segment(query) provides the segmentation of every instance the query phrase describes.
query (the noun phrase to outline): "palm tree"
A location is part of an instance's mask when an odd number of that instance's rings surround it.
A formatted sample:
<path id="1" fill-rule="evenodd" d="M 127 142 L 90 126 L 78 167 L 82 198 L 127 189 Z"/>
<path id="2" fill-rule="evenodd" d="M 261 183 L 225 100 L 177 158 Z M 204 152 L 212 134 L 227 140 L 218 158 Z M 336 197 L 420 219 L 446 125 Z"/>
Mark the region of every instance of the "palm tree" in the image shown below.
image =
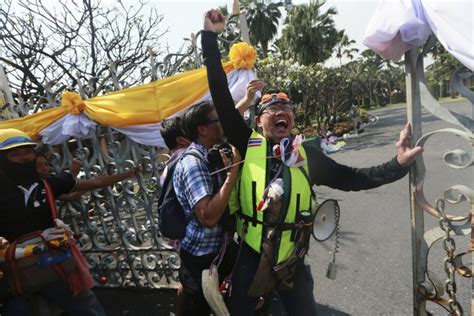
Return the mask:
<path id="1" fill-rule="evenodd" d="M 349 58 L 351 60 L 353 60 L 354 56 L 354 54 L 360 51 L 356 48 L 352 48 L 350 47 L 351 45 L 356 43 L 355 40 L 349 40 L 349 39 L 346 33 L 345 35 L 345 30 L 342 30 L 337 33 L 337 36 L 338 40 L 335 47 L 336 55 L 336 57 L 339 58 L 340 64 L 341 67 L 342 65 L 342 57 L 345 56 Z"/>
<path id="2" fill-rule="evenodd" d="M 336 9 L 332 7 L 325 12 L 321 12 L 321 7 L 325 4 L 325 0 L 316 0 L 309 3 L 296 6 L 289 12 L 287 24 L 282 33 L 281 47 L 280 48 L 284 53 L 286 57 L 293 57 L 302 64 L 306 65 L 323 62 L 332 55 L 333 49 L 338 41 L 337 32 L 333 18 L 337 13 Z"/>
<path id="3" fill-rule="evenodd" d="M 251 42 L 260 45 L 265 58 L 267 56 L 269 44 L 276 35 L 278 30 L 281 14 L 280 9 L 284 3 L 280 2 L 274 2 L 262 0 L 256 0 L 254 1 L 244 1 L 242 5 L 246 13 L 246 17 L 249 24 L 249 29 Z"/>
<path id="4" fill-rule="evenodd" d="M 362 76 L 364 77 L 365 85 L 369 98 L 369 106 L 375 105 L 379 106 L 380 102 L 379 98 L 381 95 L 380 91 L 381 91 L 380 85 L 381 83 L 380 77 L 384 62 L 383 58 L 375 53 L 370 49 L 365 49 L 361 54 L 361 59 L 364 67 Z"/>
<path id="5" fill-rule="evenodd" d="M 436 97 L 443 97 L 448 95 L 449 89 L 449 85 L 453 72 L 459 67 L 463 65 L 449 53 L 446 50 L 441 44 L 437 41 L 436 45 L 431 49 L 431 54 L 434 60 L 434 61 L 431 65 L 427 66 L 427 76 L 429 87 L 433 90 Z M 454 96 L 455 91 L 451 89 L 451 96 Z"/>

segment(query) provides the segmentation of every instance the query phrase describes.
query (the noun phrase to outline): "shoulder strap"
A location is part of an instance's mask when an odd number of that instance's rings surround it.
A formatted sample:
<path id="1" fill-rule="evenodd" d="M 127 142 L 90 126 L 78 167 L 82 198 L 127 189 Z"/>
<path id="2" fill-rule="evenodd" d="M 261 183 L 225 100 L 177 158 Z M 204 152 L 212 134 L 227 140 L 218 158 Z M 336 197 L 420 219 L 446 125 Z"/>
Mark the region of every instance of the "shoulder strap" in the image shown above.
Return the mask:
<path id="1" fill-rule="evenodd" d="M 316 195 L 313 189 L 313 185 L 312 187 L 311 181 L 308 174 L 306 170 L 303 166 L 299 166 L 301 167 L 298 167 L 301 171 L 306 179 L 310 188 L 312 198 L 315 199 L 316 197 Z"/>
<path id="2" fill-rule="evenodd" d="M 189 149 L 184 152 L 180 157 L 171 163 L 168 167 L 169 168 L 166 176 L 163 182 L 162 190 L 164 187 L 165 191 L 162 195 L 161 193 L 158 200 L 158 205 L 161 205 L 165 199 L 169 196 L 172 191 L 174 191 L 173 178 L 174 172 L 179 161 L 183 159 L 186 155 L 191 155 L 198 158 L 198 159 L 202 160 L 204 159 L 200 153 L 196 150 L 192 149 Z"/>
<path id="3" fill-rule="evenodd" d="M 199 151 L 195 150 L 197 149 L 190 149 L 185 151 L 181 157 L 179 158 L 182 159 L 186 156 L 189 155 L 190 155 L 195 157 L 201 160 L 204 160 L 204 158 Z"/>
<path id="4" fill-rule="evenodd" d="M 168 168 L 167 173 L 163 182 L 162 188 L 160 189 L 165 189 L 165 191 L 160 193 L 158 200 L 158 205 L 161 205 L 166 197 L 170 193 L 173 186 L 172 184 L 174 171 L 179 160 L 179 159 L 172 162 L 166 167 Z"/>
<path id="5" fill-rule="evenodd" d="M 205 159 L 201 154 L 200 152 L 195 149 L 191 149 L 193 148 L 190 149 L 185 151 L 181 157 L 180 156 L 180 160 L 184 158 L 185 156 L 190 155 L 195 157 L 202 161 Z M 194 212 L 192 209 L 190 213 L 188 216 L 185 216 L 185 225 L 187 226 L 193 217 L 194 216 Z M 195 218 L 199 221 L 197 218 L 197 217 Z M 174 189 L 174 186 L 173 187 Z"/>
<path id="6" fill-rule="evenodd" d="M 198 158 L 198 159 L 202 160 L 204 159 L 200 153 L 196 150 L 192 149 L 189 149 L 184 152 L 179 159 L 177 159 L 171 163 L 168 167 L 169 168 L 166 176 L 163 182 L 163 187 L 167 189 L 166 190 L 164 194 L 162 195 L 162 199 L 159 199 L 159 203 L 163 202 L 164 198 L 169 195 L 169 194 L 174 187 L 172 184 L 174 172 L 179 161 L 181 161 L 185 156 L 190 155 L 191 155 Z"/>
<path id="7" fill-rule="evenodd" d="M 47 198 L 51 213 L 51 216 L 53 220 L 57 219 L 58 215 L 56 202 L 52 188 L 50 184 L 46 179 L 42 179 L 46 192 Z"/>

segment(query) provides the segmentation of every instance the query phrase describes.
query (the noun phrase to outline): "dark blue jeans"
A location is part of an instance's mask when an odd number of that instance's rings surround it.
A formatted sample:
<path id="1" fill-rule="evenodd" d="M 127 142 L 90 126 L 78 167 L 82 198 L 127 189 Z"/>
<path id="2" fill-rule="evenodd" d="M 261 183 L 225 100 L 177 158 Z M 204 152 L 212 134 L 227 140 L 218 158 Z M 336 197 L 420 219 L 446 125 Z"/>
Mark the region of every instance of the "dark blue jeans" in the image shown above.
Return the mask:
<path id="1" fill-rule="evenodd" d="M 258 298 L 248 296 L 247 294 L 255 274 L 257 270 L 260 259 L 260 255 L 256 253 L 244 243 L 242 249 L 235 271 L 232 278 L 232 294 L 230 300 L 230 312 L 232 316 L 253 315 L 254 313 Z M 313 294 L 314 283 L 310 268 L 302 260 L 297 263 L 295 274 L 294 285 L 291 290 L 285 290 L 277 291 L 288 315 L 305 315 L 312 316 L 316 315 L 316 305 Z"/>
<path id="2" fill-rule="evenodd" d="M 68 286 L 64 281 L 60 280 L 49 285 L 40 291 L 38 294 L 48 301 L 58 306 L 70 315 L 73 316 L 106 316 L 105 312 L 94 294 L 91 290 L 86 290 L 75 296 L 73 296 Z M 6 305 L 5 316 L 31 316 L 34 314 L 31 310 L 30 304 L 28 298 L 24 296 L 16 296 L 9 299 Z"/>

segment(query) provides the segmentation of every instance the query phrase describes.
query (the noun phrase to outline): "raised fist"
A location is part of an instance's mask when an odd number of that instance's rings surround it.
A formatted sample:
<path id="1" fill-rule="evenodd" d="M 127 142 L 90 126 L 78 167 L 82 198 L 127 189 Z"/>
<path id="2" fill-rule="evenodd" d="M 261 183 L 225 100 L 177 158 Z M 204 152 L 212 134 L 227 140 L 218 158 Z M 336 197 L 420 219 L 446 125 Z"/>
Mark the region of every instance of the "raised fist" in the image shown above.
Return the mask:
<path id="1" fill-rule="evenodd" d="M 204 17 L 204 24 L 203 29 L 207 31 L 211 31 L 217 33 L 219 33 L 223 31 L 225 26 L 225 18 L 219 10 L 215 9 L 211 9 L 211 10 L 205 12 Z"/>

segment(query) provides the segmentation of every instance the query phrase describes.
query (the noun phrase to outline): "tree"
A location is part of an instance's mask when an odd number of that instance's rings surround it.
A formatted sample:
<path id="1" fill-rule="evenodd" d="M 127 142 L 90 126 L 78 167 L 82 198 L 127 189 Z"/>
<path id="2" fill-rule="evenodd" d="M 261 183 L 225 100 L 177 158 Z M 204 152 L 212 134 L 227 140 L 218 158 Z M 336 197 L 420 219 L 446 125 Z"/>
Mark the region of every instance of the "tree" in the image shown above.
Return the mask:
<path id="1" fill-rule="evenodd" d="M 345 56 L 349 58 L 351 60 L 353 60 L 354 56 L 354 54 L 360 51 L 356 48 L 351 48 L 350 46 L 356 43 L 355 40 L 349 40 L 349 39 L 346 33 L 345 35 L 345 30 L 341 30 L 337 32 L 337 42 L 335 46 L 336 57 L 338 58 L 340 62 L 340 66 L 342 66 L 342 58 Z"/>
<path id="2" fill-rule="evenodd" d="M 380 102 L 379 98 L 381 94 L 380 91 L 380 72 L 382 68 L 383 63 L 383 59 L 379 55 L 375 54 L 372 50 L 366 48 L 361 54 L 360 63 L 357 68 L 356 73 L 359 77 L 360 85 L 365 92 L 366 98 L 369 102 L 365 102 L 368 107 L 375 105 L 379 106 Z"/>
<path id="3" fill-rule="evenodd" d="M 362 52 L 360 57 L 356 60 L 350 62 L 343 66 L 348 69 L 348 78 L 352 83 L 352 102 L 369 107 L 375 105 L 382 105 L 388 103 L 401 102 L 402 100 L 405 83 L 404 70 L 401 63 L 396 63 L 383 59 L 372 51 L 368 49 Z"/>
<path id="4" fill-rule="evenodd" d="M 266 58 L 258 61 L 257 66 L 259 77 L 265 82 L 267 90 L 277 89 L 285 91 L 290 94 L 293 104 L 297 107 L 296 116 L 296 124 L 301 126 L 312 125 L 311 120 L 316 118 L 318 113 L 311 110 L 315 107 L 314 101 L 316 100 L 316 89 L 314 89 L 318 72 L 322 67 L 318 65 L 303 66 L 293 59 L 284 59 L 278 54 L 271 54 Z"/>
<path id="5" fill-rule="evenodd" d="M 434 95 L 438 98 L 447 96 L 449 87 L 450 80 L 453 73 L 456 69 L 462 66 L 462 64 L 448 52 L 445 49 L 438 40 L 431 51 L 432 56 L 434 60 L 433 64 L 427 66 L 427 78 L 428 86 Z M 451 96 L 454 96 L 454 91 L 451 91 Z"/>
<path id="6" fill-rule="evenodd" d="M 164 33 L 158 29 L 163 17 L 155 10 L 147 8 L 146 16 L 144 12 L 144 1 L 140 0 L 133 6 L 126 6 L 118 0 L 115 7 L 105 7 L 97 0 L 67 1 L 62 0 L 56 1 L 54 7 L 40 0 L 20 0 L 15 8 L 12 4 L 12 0 L 5 0 L 0 9 L 0 61 L 7 65 L 12 87 L 25 98 L 35 95 L 45 95 L 44 83 L 56 83 L 59 91 L 67 87 L 74 90 L 77 85 L 79 76 L 89 82 L 91 93 L 101 91 L 98 87 L 112 77 L 110 67 L 114 69 L 114 80 L 123 86 L 132 85 L 142 81 L 140 77 L 140 65 L 145 61 L 162 53 L 158 41 Z"/>
<path id="7" fill-rule="evenodd" d="M 296 107 L 295 115 L 296 125 L 301 128 L 306 127 L 316 127 L 317 131 L 333 129 L 336 122 L 336 118 L 342 116 L 350 106 L 352 86 L 352 81 L 348 80 L 348 70 L 344 67 L 330 68 L 326 68 L 318 64 L 302 65 L 292 59 L 284 59 L 278 55 L 270 54 L 268 57 L 258 62 L 258 70 L 259 76 L 266 84 L 266 88 L 271 89 L 280 89 L 286 91 L 290 94 L 293 103 Z"/>
<path id="8" fill-rule="evenodd" d="M 283 29 L 280 44 L 280 48 L 283 52 L 286 58 L 292 57 L 300 62 L 300 64 L 306 65 L 323 62 L 331 56 L 334 48 L 338 40 L 338 34 L 332 17 L 338 13 L 333 7 L 322 13 L 320 8 L 325 4 L 325 0 L 316 0 L 309 3 L 296 6 L 289 12 L 286 23 L 286 27 Z"/>
<path id="9" fill-rule="evenodd" d="M 403 93 L 405 85 L 405 73 L 403 65 L 403 62 L 393 62 L 387 59 L 383 60 L 383 67 L 380 71 L 380 76 L 379 76 L 381 85 L 383 85 L 383 95 L 385 103 L 387 102 L 391 104 L 404 101 L 404 93 Z"/>
<path id="10" fill-rule="evenodd" d="M 269 44 L 277 34 L 281 15 L 280 9 L 284 3 L 280 2 L 274 2 L 262 0 L 257 0 L 253 1 L 248 1 L 244 2 L 243 6 L 245 13 L 248 22 L 251 42 L 260 46 L 264 57 L 267 56 Z"/>

